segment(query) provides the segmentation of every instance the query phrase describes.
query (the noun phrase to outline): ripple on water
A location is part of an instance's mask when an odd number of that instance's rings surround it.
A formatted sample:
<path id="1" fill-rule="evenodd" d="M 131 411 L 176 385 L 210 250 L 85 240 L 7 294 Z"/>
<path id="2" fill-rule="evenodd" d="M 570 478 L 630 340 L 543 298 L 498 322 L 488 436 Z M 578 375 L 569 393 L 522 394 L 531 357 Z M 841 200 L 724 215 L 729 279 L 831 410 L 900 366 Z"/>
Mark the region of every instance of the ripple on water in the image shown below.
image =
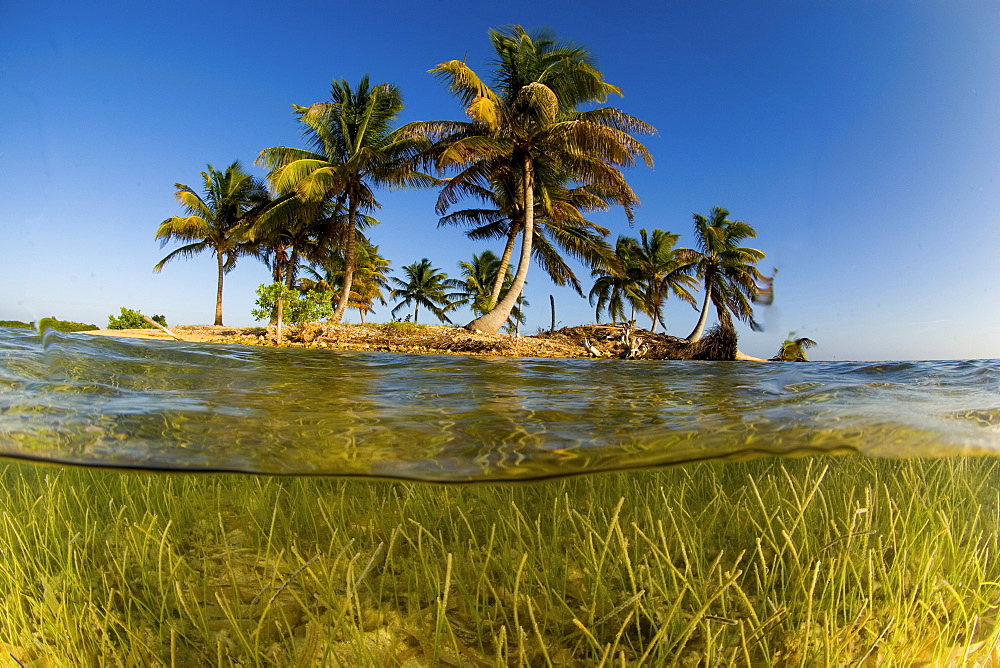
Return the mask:
<path id="1" fill-rule="evenodd" d="M 295 474 L 372 476 L 444 481 L 521 480 L 598 471 L 656 467 L 699 460 L 808 452 L 861 452 L 890 457 L 1000 452 L 1000 364 L 996 361 L 771 364 L 527 359 L 359 353 L 120 339 L 0 329 L 0 454 L 86 465 Z"/>

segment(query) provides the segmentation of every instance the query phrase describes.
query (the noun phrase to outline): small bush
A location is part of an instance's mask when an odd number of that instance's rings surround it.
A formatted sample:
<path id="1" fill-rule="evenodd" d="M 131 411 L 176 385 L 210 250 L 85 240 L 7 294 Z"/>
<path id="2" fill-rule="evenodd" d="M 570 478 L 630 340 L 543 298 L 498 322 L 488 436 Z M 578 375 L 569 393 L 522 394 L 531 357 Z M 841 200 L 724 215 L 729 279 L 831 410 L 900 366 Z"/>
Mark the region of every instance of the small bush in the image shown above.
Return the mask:
<path id="1" fill-rule="evenodd" d="M 37 330 L 41 332 L 47 329 L 51 329 L 61 332 L 73 332 L 95 330 L 99 328 L 96 325 L 70 321 L 63 321 L 52 317 L 40 319 L 37 323 Z"/>
<path id="2" fill-rule="evenodd" d="M 261 284 L 256 291 L 258 298 L 256 302 L 258 308 L 253 310 L 251 314 L 257 321 L 270 318 L 278 299 L 283 299 L 283 312 L 282 317 L 284 322 L 291 325 L 313 322 L 330 317 L 334 311 L 332 301 L 333 295 L 330 291 L 311 290 L 304 293 L 280 283 Z"/>
<path id="3" fill-rule="evenodd" d="M 121 313 L 118 318 L 111 314 L 108 318 L 108 329 L 118 330 L 125 329 L 154 329 L 155 327 L 144 320 L 143 315 L 139 310 L 135 310 L 124 307 L 120 308 Z M 166 318 L 162 315 L 153 315 L 152 319 L 156 322 L 165 327 L 167 326 Z"/>
<path id="4" fill-rule="evenodd" d="M 0 320 L 0 327 L 18 328 L 27 329 L 32 329 L 34 328 L 32 324 L 14 320 Z"/>

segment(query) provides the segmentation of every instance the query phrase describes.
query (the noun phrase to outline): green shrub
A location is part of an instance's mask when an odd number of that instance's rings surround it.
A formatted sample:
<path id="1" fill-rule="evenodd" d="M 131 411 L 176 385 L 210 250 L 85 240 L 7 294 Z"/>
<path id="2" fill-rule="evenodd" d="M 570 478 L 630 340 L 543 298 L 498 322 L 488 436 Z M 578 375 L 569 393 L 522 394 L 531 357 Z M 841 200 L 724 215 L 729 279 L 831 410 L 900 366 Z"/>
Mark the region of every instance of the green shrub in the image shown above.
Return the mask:
<path id="1" fill-rule="evenodd" d="M 20 328 L 25 329 L 33 329 L 34 327 L 32 324 L 14 320 L 0 320 L 0 327 Z"/>
<path id="2" fill-rule="evenodd" d="M 108 316 L 108 329 L 154 329 L 155 327 L 144 320 L 143 315 L 140 311 L 121 307 L 121 315 L 117 318 L 113 315 Z M 164 315 L 153 315 L 152 319 L 166 328 L 167 324 Z"/>
<path id="3" fill-rule="evenodd" d="M 265 284 L 260 285 L 256 292 L 258 298 L 256 302 L 257 308 L 250 313 L 258 321 L 270 318 L 278 299 L 283 299 L 283 309 L 282 320 L 288 324 L 302 324 L 330 317 L 333 313 L 333 293 L 329 291 L 311 290 L 303 293 L 282 283 L 274 283 L 269 285 Z"/>
<path id="4" fill-rule="evenodd" d="M 52 317 L 40 319 L 36 324 L 37 330 L 41 332 L 47 329 L 53 329 L 60 332 L 73 332 L 95 330 L 99 328 L 96 325 L 70 321 L 63 321 Z"/>

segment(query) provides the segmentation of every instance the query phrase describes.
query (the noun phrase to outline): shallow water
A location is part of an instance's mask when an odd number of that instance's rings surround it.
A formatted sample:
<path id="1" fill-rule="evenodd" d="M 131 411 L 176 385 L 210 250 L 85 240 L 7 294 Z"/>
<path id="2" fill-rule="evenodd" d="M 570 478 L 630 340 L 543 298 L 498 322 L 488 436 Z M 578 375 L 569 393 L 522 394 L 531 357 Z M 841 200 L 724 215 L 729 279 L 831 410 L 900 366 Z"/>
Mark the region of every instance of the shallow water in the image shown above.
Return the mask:
<path id="1" fill-rule="evenodd" d="M 179 470 L 233 471 L 275 474 L 367 476 L 443 482 L 526 480 L 603 471 L 658 467 L 700 460 L 823 452 L 855 452 L 888 457 L 1000 453 L 1000 360 L 875 363 L 825 362 L 801 364 L 525 359 L 323 351 L 120 339 L 0 328 L 0 455 L 81 465 Z"/>
<path id="2" fill-rule="evenodd" d="M 0 329 L 0 456 L 99 467 L 292 474 L 308 477 L 123 473 L 73 468 L 0 464 L 0 638 L 0 649 L 22 665 L 598 665 L 614 655 L 616 665 L 962 665 L 1000 655 L 1000 495 L 1000 460 L 992 458 L 901 459 L 910 456 L 1000 453 L 1000 361 L 782 364 L 513 359 L 354 353 L 143 341 Z M 732 462 L 550 481 L 535 485 L 434 485 L 324 479 L 320 475 L 450 482 L 527 480 L 711 460 L 830 452 L 883 456 Z"/>

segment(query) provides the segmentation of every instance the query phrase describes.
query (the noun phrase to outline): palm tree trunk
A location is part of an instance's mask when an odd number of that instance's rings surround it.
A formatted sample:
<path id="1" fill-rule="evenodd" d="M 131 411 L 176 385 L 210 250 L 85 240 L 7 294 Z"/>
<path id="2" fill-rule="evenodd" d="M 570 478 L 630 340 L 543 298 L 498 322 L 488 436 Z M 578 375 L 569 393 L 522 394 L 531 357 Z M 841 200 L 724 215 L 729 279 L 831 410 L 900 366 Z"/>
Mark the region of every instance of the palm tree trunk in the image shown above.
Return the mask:
<path id="1" fill-rule="evenodd" d="M 349 204 L 349 218 L 344 257 L 344 277 L 342 291 L 335 311 L 329 322 L 336 324 L 340 323 L 346 310 L 353 281 L 355 266 L 355 239 L 357 208 L 356 203 L 352 197 Z"/>
<path id="2" fill-rule="evenodd" d="M 473 330 L 480 330 L 486 333 L 493 334 L 497 333 L 506 321 L 520 296 L 525 284 L 532 253 L 533 227 L 534 179 L 532 160 L 529 155 L 524 158 L 524 223 L 522 245 L 518 268 L 511 285 L 501 301 L 490 311 L 466 325 L 466 329 Z"/>
<path id="3" fill-rule="evenodd" d="M 414 324 L 417 324 L 418 322 L 419 306 L 419 302 L 415 302 L 414 320 Z"/>
<path id="4" fill-rule="evenodd" d="M 522 290 L 518 298 L 517 303 L 517 309 L 515 321 L 515 336 L 520 336 L 520 330 L 522 314 L 523 300 L 523 286 Z M 553 321 L 554 319 L 554 304 L 553 306 Z M 554 297 L 553 299 L 553 305 L 554 303 Z"/>
<path id="5" fill-rule="evenodd" d="M 497 273 L 486 310 L 488 311 L 493 308 L 498 302 L 513 250 L 517 235 L 516 227 L 512 223 L 511 231 L 509 235 L 499 264 Z"/>
<path id="6" fill-rule="evenodd" d="M 289 287 L 294 287 L 295 277 L 296 279 L 296 267 L 299 257 L 298 250 L 294 245 L 290 256 L 286 273 L 286 285 Z"/>
<path id="7" fill-rule="evenodd" d="M 275 283 L 281 283 L 284 281 L 285 271 L 288 259 L 287 252 L 287 248 L 282 244 L 276 247 L 274 251 L 274 257 L 272 267 L 273 278 Z"/>
<path id="8" fill-rule="evenodd" d="M 274 257 L 272 265 L 272 270 L 273 282 L 283 284 L 284 282 L 286 260 L 285 247 L 282 245 L 277 245 L 274 250 Z M 269 325 L 276 325 L 279 319 L 278 309 L 280 301 L 273 307 Z"/>
<path id="9" fill-rule="evenodd" d="M 224 267 L 223 253 L 217 250 L 218 277 L 217 294 L 214 325 L 223 325 L 222 309 L 223 295 Z"/>
<path id="10" fill-rule="evenodd" d="M 709 305 L 711 301 L 712 285 L 712 281 L 711 277 L 707 277 L 705 287 L 706 292 L 700 316 L 694 330 L 689 335 L 686 340 L 692 343 L 697 341 L 701 338 L 704 331 L 707 319 Z"/>
<path id="11" fill-rule="evenodd" d="M 651 312 L 651 320 L 652 322 L 650 332 L 655 333 L 658 322 L 662 317 L 662 300 L 658 295 L 654 295 L 650 310 Z"/>
<path id="12" fill-rule="evenodd" d="M 275 340 L 278 345 L 282 342 L 282 330 L 283 306 L 284 300 L 280 296 L 276 303 L 275 310 Z"/>
<path id="13" fill-rule="evenodd" d="M 291 251 L 285 270 L 284 283 L 287 287 L 292 288 L 295 280 L 295 270 L 298 260 L 298 254 L 297 249 L 293 244 Z M 279 345 L 282 341 L 283 310 L 284 300 L 279 298 L 277 305 L 276 324 L 276 341 Z"/>

